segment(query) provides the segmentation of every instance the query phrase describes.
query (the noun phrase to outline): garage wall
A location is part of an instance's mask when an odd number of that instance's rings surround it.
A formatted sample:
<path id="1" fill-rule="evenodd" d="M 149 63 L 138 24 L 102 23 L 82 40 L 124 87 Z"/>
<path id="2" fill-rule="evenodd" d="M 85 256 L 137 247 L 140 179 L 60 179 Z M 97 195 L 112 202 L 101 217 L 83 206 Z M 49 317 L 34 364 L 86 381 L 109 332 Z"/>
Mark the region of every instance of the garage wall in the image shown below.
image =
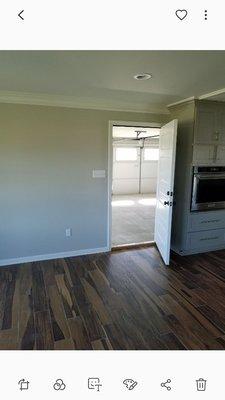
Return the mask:
<path id="1" fill-rule="evenodd" d="M 4 265 L 28 260 L 55 257 L 75 253 L 107 249 L 107 179 L 92 179 L 92 169 L 107 169 L 107 160 L 108 120 L 163 122 L 168 121 L 168 115 L 163 115 L 74 109 L 55 107 L 0 104 L 0 261 L 0 265 Z M 66 228 L 72 228 L 72 237 L 66 237 L 65 232 Z"/>

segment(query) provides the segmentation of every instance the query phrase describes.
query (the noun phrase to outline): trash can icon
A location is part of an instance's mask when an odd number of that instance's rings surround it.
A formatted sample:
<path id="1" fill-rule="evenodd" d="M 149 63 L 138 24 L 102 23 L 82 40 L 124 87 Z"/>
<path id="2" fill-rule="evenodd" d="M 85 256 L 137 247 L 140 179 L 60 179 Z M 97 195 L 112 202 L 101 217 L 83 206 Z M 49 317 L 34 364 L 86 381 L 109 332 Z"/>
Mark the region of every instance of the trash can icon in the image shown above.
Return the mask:
<path id="1" fill-rule="evenodd" d="M 206 391 L 206 385 L 207 381 L 205 379 L 201 378 L 197 379 L 199 380 L 196 380 L 197 387 L 197 391 Z"/>

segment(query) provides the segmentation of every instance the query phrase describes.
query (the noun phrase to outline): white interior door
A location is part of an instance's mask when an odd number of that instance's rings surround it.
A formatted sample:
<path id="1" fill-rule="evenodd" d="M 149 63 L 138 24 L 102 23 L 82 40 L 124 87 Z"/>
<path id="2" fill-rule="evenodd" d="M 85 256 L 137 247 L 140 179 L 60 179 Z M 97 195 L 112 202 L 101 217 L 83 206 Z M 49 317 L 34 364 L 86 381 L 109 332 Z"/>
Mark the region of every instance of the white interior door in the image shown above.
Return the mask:
<path id="1" fill-rule="evenodd" d="M 174 178 L 175 166 L 176 150 L 177 130 L 178 120 L 173 120 L 162 127 L 160 132 L 159 147 L 158 175 L 157 180 L 156 210 L 155 225 L 155 241 L 163 259 L 166 265 L 169 265 L 170 259 L 171 230 L 172 226 L 173 193 L 174 189 Z"/>

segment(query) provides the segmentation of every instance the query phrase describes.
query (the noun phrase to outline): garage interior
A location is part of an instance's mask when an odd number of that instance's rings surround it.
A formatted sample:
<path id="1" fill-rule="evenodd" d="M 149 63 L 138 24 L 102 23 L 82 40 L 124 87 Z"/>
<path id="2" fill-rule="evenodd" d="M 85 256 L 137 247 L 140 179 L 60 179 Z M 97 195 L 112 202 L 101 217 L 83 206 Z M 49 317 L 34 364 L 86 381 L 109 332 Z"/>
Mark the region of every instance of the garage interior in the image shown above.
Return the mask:
<path id="1" fill-rule="evenodd" d="M 152 242 L 154 238 L 157 174 L 159 151 L 159 140 L 160 128 L 156 127 L 136 126 L 137 127 L 125 126 L 113 126 L 113 157 L 112 192 L 112 247 Z"/>

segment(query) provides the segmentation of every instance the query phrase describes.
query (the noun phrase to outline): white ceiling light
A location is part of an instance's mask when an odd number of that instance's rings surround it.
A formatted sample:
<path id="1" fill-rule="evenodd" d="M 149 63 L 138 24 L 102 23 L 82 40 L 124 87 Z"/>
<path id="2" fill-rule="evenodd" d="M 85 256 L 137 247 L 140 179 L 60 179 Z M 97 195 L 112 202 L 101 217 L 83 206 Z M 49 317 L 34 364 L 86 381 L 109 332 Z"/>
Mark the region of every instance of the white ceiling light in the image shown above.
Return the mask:
<path id="1" fill-rule="evenodd" d="M 134 74 L 134 79 L 139 80 L 147 80 L 153 77 L 152 76 L 152 75 L 148 73 L 140 73 L 135 75 Z"/>

